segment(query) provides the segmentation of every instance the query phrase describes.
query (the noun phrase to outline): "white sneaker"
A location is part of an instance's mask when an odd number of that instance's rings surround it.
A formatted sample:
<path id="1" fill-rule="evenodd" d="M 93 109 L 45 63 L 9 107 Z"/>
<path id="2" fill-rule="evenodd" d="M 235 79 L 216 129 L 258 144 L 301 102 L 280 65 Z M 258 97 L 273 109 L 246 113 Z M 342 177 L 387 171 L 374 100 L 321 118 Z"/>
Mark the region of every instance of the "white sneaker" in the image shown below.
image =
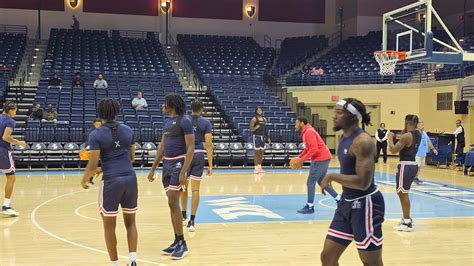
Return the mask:
<path id="1" fill-rule="evenodd" d="M 189 232 L 195 232 L 195 226 L 194 222 L 190 221 L 189 222 L 187 226 L 188 233 Z"/>
<path id="2" fill-rule="evenodd" d="M 406 223 L 402 218 L 399 224 L 393 227 L 394 230 L 398 231 L 409 232 L 413 231 L 413 222 L 411 218 L 410 217 L 410 222 Z"/>
<path id="3" fill-rule="evenodd" d="M 15 217 L 19 216 L 19 213 L 14 210 L 10 207 L 2 206 L 2 214 L 10 217 Z"/>

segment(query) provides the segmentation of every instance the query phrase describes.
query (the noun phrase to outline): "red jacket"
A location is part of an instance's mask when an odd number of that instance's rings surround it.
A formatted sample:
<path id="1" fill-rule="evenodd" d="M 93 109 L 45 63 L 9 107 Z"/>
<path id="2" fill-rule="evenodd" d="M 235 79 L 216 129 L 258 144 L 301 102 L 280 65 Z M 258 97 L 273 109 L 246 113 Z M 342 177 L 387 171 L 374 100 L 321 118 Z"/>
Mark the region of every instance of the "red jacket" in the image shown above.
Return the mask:
<path id="1" fill-rule="evenodd" d="M 304 126 L 301 134 L 303 141 L 305 145 L 305 149 L 299 156 L 303 161 L 307 161 L 309 158 L 312 161 L 323 161 L 328 160 L 332 158 L 332 156 L 328 148 L 321 137 L 315 129 L 309 124 Z"/>

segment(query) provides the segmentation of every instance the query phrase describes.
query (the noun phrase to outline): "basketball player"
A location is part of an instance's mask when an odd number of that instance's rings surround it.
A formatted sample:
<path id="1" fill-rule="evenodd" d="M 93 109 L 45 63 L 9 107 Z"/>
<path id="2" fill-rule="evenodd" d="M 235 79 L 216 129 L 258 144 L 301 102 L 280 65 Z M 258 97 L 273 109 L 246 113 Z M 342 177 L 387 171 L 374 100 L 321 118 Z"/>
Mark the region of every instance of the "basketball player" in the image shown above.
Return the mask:
<path id="1" fill-rule="evenodd" d="M 208 167 L 207 176 L 212 176 L 213 156 L 212 133 L 212 126 L 210 122 L 202 117 L 201 115 L 204 109 L 203 101 L 196 99 L 191 103 L 192 113 L 191 119 L 193 126 L 195 138 L 195 153 L 187 176 L 186 187 L 188 187 L 189 178 L 191 181 L 192 199 L 191 214 L 190 219 L 187 225 L 188 232 L 195 232 L 195 218 L 199 203 L 199 191 L 205 164 L 205 158 L 204 151 L 206 150 L 208 158 Z M 188 190 L 181 192 L 181 201 L 183 220 L 185 224 L 187 218 L 186 209 L 187 211 Z M 205 144 L 205 150 L 204 149 L 204 142 Z"/>
<path id="2" fill-rule="evenodd" d="M 419 119 L 416 115 L 410 115 L 405 116 L 405 127 L 399 141 L 394 145 L 394 136 L 393 132 L 390 132 L 388 137 L 389 143 L 389 149 L 391 153 L 399 153 L 399 157 L 400 161 L 397 167 L 396 182 L 396 191 L 399 197 L 403 213 L 403 217 L 398 225 L 394 227 L 395 230 L 409 232 L 413 230 L 413 221 L 410 215 L 410 200 L 408 194 L 412 183 L 418 172 L 418 166 L 415 158 L 421 141 L 421 133 L 416 129 Z"/>
<path id="3" fill-rule="evenodd" d="M 311 159 L 311 166 L 307 182 L 307 202 L 303 208 L 297 211 L 298 213 L 305 214 L 309 214 L 314 213 L 315 186 L 317 181 L 319 184 L 326 174 L 332 157 L 331 153 L 321 137 L 315 129 L 310 125 L 305 117 L 300 116 L 295 121 L 295 129 L 301 132 L 302 139 L 305 145 L 305 150 L 297 157 L 293 158 L 294 164 L 293 169 L 300 169 L 303 167 L 303 163 L 309 159 Z M 325 189 L 336 201 L 340 200 L 340 197 L 336 191 L 329 185 Z"/>
<path id="4" fill-rule="evenodd" d="M 16 116 L 17 108 L 15 103 L 10 101 L 6 101 L 3 107 L 3 112 L 0 116 L 0 133 L 2 137 L 0 140 L 0 171 L 6 175 L 7 181 L 5 187 L 5 193 L 2 208 L 2 215 L 13 217 L 19 216 L 19 213 L 14 210 L 11 206 L 11 197 L 13 192 L 14 184 L 16 179 L 15 174 L 15 167 L 11 145 L 12 144 L 18 145 L 23 147 L 27 146 L 26 142 L 15 139 L 11 135 L 15 127 L 15 121 L 12 119 Z"/>
<path id="5" fill-rule="evenodd" d="M 95 130 L 89 135 L 88 142 L 90 146 L 89 156 L 89 160 L 81 182 L 83 188 L 87 189 L 89 186 L 88 182 L 90 177 L 96 173 L 100 157 L 103 173 L 103 177 L 99 195 L 100 212 L 102 217 L 104 227 L 106 244 L 109 256 L 113 265 L 118 265 L 117 242 L 115 230 L 119 204 L 121 206 L 125 225 L 127 232 L 128 246 L 130 254 L 129 265 L 136 265 L 137 253 L 137 241 L 138 235 L 135 220 L 135 216 L 138 209 L 137 204 L 138 191 L 137 178 L 132 163 L 135 158 L 134 134 L 132 130 L 124 124 L 120 124 L 115 120 L 120 111 L 120 104 L 114 99 L 106 98 L 100 101 L 97 110 L 99 118 L 103 120 L 103 125 Z"/>
<path id="6" fill-rule="evenodd" d="M 266 126 L 268 120 L 264 117 L 262 108 L 258 106 L 255 110 L 255 117 L 252 118 L 250 122 L 250 130 L 253 134 L 253 143 L 255 152 L 254 157 L 254 163 L 255 167 L 254 174 L 266 173 L 262 168 L 262 164 L 265 150 L 266 137 L 271 144 L 271 140 L 268 136 Z"/>
<path id="7" fill-rule="evenodd" d="M 184 239 L 182 215 L 179 204 L 181 192 L 186 190 L 185 181 L 186 183 L 186 175 L 193 160 L 194 152 L 194 144 L 195 140 L 192 121 L 185 114 L 186 105 L 182 97 L 175 93 L 171 93 L 165 96 L 163 108 L 163 112 L 171 116 L 165 120 L 163 127 L 163 134 L 160 145 L 157 150 L 157 154 L 148 177 L 149 182 L 153 182 L 155 178 L 155 172 L 160 161 L 164 158 L 163 165 L 162 181 L 168 200 L 172 223 L 175 235 L 175 240 L 170 246 L 162 250 L 163 254 L 170 255 L 172 259 L 182 259 L 188 252 L 188 248 Z"/>
<path id="8" fill-rule="evenodd" d="M 323 190 L 332 182 L 336 182 L 342 185 L 343 189 L 342 198 L 338 204 L 336 211 L 328 232 L 321 255 L 322 265 L 338 265 L 338 260 L 349 244 L 354 240 L 361 260 L 364 265 L 383 265 L 382 258 L 382 245 L 383 241 L 382 224 L 384 220 L 385 206 L 383 196 L 374 183 L 375 155 L 375 145 L 370 135 L 359 127 L 359 121 L 366 125 L 370 125 L 370 114 L 367 113 L 366 108 L 359 100 L 352 98 L 347 98 L 337 102 L 334 113 L 334 132 L 342 129 L 343 134 L 338 147 L 338 157 L 341 167 L 340 174 L 329 174 L 325 176 L 320 185 Z"/>

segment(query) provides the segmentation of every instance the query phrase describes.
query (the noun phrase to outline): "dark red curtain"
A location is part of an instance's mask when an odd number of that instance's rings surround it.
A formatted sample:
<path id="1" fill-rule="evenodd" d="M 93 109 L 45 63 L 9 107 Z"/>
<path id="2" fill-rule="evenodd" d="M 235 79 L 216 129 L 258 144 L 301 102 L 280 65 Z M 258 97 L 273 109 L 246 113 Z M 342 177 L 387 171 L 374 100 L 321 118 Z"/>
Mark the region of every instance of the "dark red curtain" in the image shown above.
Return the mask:
<path id="1" fill-rule="evenodd" d="M 325 0 L 259 0 L 259 20 L 262 21 L 289 22 L 312 23 L 325 23 Z"/>
<path id="2" fill-rule="evenodd" d="M 204 18 L 211 19 L 242 20 L 243 14 L 243 6 L 242 0 L 172 0 L 172 15 L 175 17 Z"/>

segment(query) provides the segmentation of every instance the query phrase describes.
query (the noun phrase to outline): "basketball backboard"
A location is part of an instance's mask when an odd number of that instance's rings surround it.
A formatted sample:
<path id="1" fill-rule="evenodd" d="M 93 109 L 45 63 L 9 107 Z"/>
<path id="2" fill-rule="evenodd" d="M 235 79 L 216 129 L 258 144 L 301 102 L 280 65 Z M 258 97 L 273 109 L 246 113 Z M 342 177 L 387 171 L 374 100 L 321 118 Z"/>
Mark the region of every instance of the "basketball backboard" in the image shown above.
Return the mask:
<path id="1" fill-rule="evenodd" d="M 474 53 L 469 53 L 464 51 L 447 27 L 435 9 L 432 4 L 432 0 L 421 0 L 416 2 L 386 13 L 383 16 L 382 50 L 390 50 L 406 52 L 406 59 L 398 63 L 411 63 L 415 62 L 422 63 L 445 64 L 460 64 L 464 61 L 474 61 Z"/>

